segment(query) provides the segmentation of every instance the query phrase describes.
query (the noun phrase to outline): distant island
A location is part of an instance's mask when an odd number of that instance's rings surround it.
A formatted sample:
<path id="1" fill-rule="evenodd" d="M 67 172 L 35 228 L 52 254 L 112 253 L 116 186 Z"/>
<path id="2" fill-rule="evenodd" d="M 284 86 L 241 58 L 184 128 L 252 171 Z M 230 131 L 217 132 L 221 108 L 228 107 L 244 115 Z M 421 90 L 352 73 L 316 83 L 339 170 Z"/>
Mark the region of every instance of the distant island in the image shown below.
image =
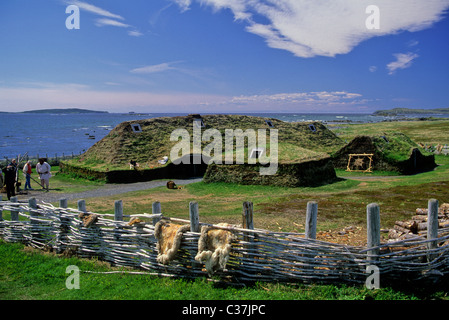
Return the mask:
<path id="1" fill-rule="evenodd" d="M 386 110 L 379 110 L 375 112 L 374 111 L 374 115 L 381 116 L 392 116 L 410 114 L 449 114 L 449 108 L 444 108 L 426 109 L 422 109 L 400 108 L 392 108 L 394 109 Z"/>
<path id="2" fill-rule="evenodd" d="M 106 111 L 97 111 L 84 109 L 74 108 L 70 108 L 66 109 L 48 109 L 34 110 L 19 112 L 22 113 L 43 113 L 62 114 L 71 114 L 90 113 L 109 113 Z"/>

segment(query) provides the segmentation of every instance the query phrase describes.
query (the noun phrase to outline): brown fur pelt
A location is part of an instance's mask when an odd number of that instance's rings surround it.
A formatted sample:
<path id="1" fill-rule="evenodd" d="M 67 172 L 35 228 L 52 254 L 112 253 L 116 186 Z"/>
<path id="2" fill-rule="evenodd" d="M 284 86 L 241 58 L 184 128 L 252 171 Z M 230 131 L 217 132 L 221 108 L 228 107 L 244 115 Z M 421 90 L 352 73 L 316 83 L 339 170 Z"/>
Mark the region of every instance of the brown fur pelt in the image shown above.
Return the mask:
<path id="1" fill-rule="evenodd" d="M 210 276 L 217 270 L 224 270 L 228 261 L 231 248 L 231 242 L 235 239 L 235 235 L 230 231 L 212 227 L 203 226 L 201 230 L 201 235 L 198 244 L 198 252 L 194 260 L 205 264 L 205 268 Z M 225 226 L 230 227 L 231 225 L 224 223 L 220 223 L 219 226 Z"/>
<path id="2" fill-rule="evenodd" d="M 98 215 L 81 212 L 78 216 L 83 222 L 83 226 L 87 228 L 88 228 L 98 221 Z"/>
<path id="3" fill-rule="evenodd" d="M 190 225 L 181 225 L 173 224 L 169 222 L 161 220 L 156 224 L 155 229 L 155 236 L 157 240 L 157 247 L 158 253 L 157 260 L 159 263 L 166 264 L 173 260 L 180 246 L 183 233 L 190 230 Z"/>
<path id="4" fill-rule="evenodd" d="M 132 217 L 128 223 L 127 225 L 129 226 L 133 226 L 131 225 L 142 223 L 143 221 L 137 217 Z"/>

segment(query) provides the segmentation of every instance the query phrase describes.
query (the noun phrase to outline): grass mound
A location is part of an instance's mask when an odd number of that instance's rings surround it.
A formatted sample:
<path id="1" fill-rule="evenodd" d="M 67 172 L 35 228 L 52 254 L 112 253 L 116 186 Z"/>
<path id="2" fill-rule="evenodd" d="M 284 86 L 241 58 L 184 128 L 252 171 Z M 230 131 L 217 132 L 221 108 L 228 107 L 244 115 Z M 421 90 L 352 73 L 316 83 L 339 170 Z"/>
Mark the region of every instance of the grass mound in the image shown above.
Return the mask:
<path id="1" fill-rule="evenodd" d="M 384 135 L 362 136 L 356 136 L 352 141 L 342 148 L 332 156 L 334 164 L 336 168 L 347 169 L 349 154 L 373 154 L 372 161 L 373 170 L 388 171 L 395 171 L 404 174 L 412 174 L 431 170 L 436 167 L 435 158 L 433 154 L 424 151 L 418 144 L 413 141 L 405 134 L 398 132 L 391 132 Z"/>

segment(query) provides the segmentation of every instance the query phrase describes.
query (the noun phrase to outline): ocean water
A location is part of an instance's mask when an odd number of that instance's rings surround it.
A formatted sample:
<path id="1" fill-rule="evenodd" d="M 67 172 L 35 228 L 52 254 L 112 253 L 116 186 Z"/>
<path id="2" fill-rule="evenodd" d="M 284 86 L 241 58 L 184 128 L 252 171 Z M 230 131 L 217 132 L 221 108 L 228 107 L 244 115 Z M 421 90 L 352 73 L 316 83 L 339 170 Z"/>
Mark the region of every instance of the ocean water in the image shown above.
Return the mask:
<path id="1" fill-rule="evenodd" d="M 166 114 L 162 113 L 146 114 L 95 113 L 89 114 L 42 114 L 22 113 L 10 114 L 0 113 L 0 159 L 11 158 L 27 155 L 31 158 L 78 155 L 84 152 L 105 136 L 116 126 L 124 121 L 136 120 L 165 116 L 187 115 L 185 114 Z M 320 121 L 325 123 L 340 122 L 354 122 L 361 123 L 394 120 L 394 117 L 385 117 L 366 114 L 317 114 L 295 113 L 288 114 L 282 113 L 277 114 L 273 113 L 265 114 L 247 114 L 250 115 L 274 118 L 289 122 L 302 121 Z M 427 115 L 418 115 L 422 117 Z"/>

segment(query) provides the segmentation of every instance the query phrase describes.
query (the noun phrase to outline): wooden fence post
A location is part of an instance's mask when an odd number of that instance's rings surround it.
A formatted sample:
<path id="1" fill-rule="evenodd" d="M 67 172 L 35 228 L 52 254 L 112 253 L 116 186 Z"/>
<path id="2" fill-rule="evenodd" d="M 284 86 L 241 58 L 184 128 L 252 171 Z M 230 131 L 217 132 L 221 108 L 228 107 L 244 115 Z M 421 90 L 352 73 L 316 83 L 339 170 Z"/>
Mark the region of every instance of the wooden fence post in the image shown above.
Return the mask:
<path id="1" fill-rule="evenodd" d="M 439 205 L 438 200 L 434 199 L 430 199 L 428 202 L 428 208 L 427 235 L 427 239 L 429 240 L 438 238 L 438 229 L 439 225 L 438 218 Z M 426 244 L 429 251 L 437 248 L 438 247 L 437 242 L 438 241 L 431 241 Z M 429 254 L 428 257 L 429 260 L 433 260 L 435 257 L 435 255 Z"/>
<path id="2" fill-rule="evenodd" d="M 162 213 L 161 209 L 161 205 L 160 202 L 157 201 L 152 203 L 152 214 L 158 214 Z M 160 217 L 157 218 L 153 218 L 153 220 L 152 222 L 154 227 L 161 219 Z"/>
<path id="3" fill-rule="evenodd" d="M 242 221 L 242 225 L 243 229 L 250 229 L 250 230 L 254 229 L 254 222 L 253 218 L 254 216 L 253 203 L 248 201 L 244 201 L 243 204 Z M 253 242 L 255 240 L 256 236 L 253 232 L 251 237 L 248 232 L 244 232 L 243 235 L 243 241 L 249 242 Z M 248 244 L 243 246 L 247 250 L 251 251 L 253 249 L 253 245 L 252 244 Z M 249 253 L 247 256 L 250 257 Z M 243 265 L 246 263 L 242 263 Z"/>
<path id="4" fill-rule="evenodd" d="M 2 207 L 1 206 L 0 209 L 0 221 L 3 221 L 2 211 L 3 212 Z M 2 195 L 0 195 L 0 201 L 2 201 Z"/>
<path id="5" fill-rule="evenodd" d="M 59 207 L 62 208 L 67 208 L 68 206 L 68 202 L 66 198 L 61 198 L 63 199 L 59 199 Z"/>
<path id="6" fill-rule="evenodd" d="M 10 212 L 11 216 L 11 221 L 19 221 L 19 211 L 15 210 L 11 210 Z M 10 198 L 10 202 L 11 202 L 15 203 L 18 202 L 18 198 L 15 196 Z"/>
<path id="7" fill-rule="evenodd" d="M 245 229 L 254 229 L 253 214 L 253 203 L 247 201 L 243 203 L 242 222 L 242 227 Z"/>
<path id="8" fill-rule="evenodd" d="M 376 247 L 380 245 L 380 210 L 379 206 L 375 203 L 370 203 L 372 204 L 367 205 L 367 247 L 369 248 Z M 379 248 L 367 251 L 368 255 L 367 260 L 370 261 L 374 261 L 378 258 L 375 256 L 379 254 Z"/>
<path id="9" fill-rule="evenodd" d="M 114 204 L 114 220 L 117 221 L 123 221 L 123 204 L 122 200 L 116 200 Z"/>
<path id="10" fill-rule="evenodd" d="M 199 217 L 198 203 L 193 201 L 189 203 L 189 207 L 190 225 L 190 231 L 193 232 L 200 232 Z"/>
<path id="11" fill-rule="evenodd" d="M 31 241 L 32 243 L 34 239 L 35 240 L 39 242 L 41 240 L 40 237 L 39 228 L 36 226 L 40 223 L 38 221 L 33 218 L 39 216 L 37 215 L 39 214 L 32 209 L 37 209 L 37 203 L 35 198 L 29 198 L 28 203 L 29 206 L 31 210 L 29 210 L 30 220 L 30 228 Z"/>
<path id="12" fill-rule="evenodd" d="M 59 253 L 66 249 L 66 245 L 63 244 L 64 241 L 67 241 L 67 236 L 69 228 L 70 219 L 63 217 L 60 214 L 60 224 L 59 231 L 57 231 L 55 238 L 55 247 L 57 248 L 58 252 Z M 64 209 L 68 208 L 68 201 L 66 198 L 62 198 L 60 199 L 59 200 L 59 207 Z"/>
<path id="13" fill-rule="evenodd" d="M 77 204 L 78 208 L 79 211 L 83 212 L 87 212 L 86 205 L 86 204 L 85 200 L 81 199 L 82 200 L 78 200 Z"/>
<path id="14" fill-rule="evenodd" d="M 307 204 L 306 220 L 305 231 L 305 237 L 308 239 L 316 239 L 317 216 L 318 212 L 318 206 L 317 202 L 313 201 L 309 201 Z"/>

